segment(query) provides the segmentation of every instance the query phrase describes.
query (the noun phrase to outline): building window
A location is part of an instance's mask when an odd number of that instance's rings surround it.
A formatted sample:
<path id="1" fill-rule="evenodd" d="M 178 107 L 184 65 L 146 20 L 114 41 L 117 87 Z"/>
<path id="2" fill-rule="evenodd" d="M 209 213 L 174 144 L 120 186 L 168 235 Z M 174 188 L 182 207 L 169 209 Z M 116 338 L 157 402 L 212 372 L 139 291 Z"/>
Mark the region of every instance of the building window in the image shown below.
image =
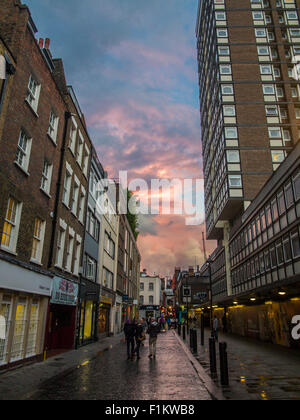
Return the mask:
<path id="1" fill-rule="evenodd" d="M 86 193 L 84 187 L 81 186 L 80 194 L 79 205 L 78 218 L 81 223 L 83 223 L 84 218 L 85 204 Z"/>
<path id="2" fill-rule="evenodd" d="M 67 169 L 66 171 L 64 183 L 62 200 L 64 204 L 68 207 L 69 207 L 70 196 L 71 184 L 72 177 L 72 173 Z"/>
<path id="3" fill-rule="evenodd" d="M 78 276 L 79 272 L 80 261 L 81 253 L 81 238 L 78 236 L 77 235 L 76 241 L 74 259 L 74 265 L 73 274 L 76 276 Z"/>
<path id="4" fill-rule="evenodd" d="M 83 152 L 84 146 L 84 140 L 82 135 L 79 129 L 79 138 L 78 145 L 76 153 L 76 159 L 80 167 L 82 167 Z"/>
<path id="5" fill-rule="evenodd" d="M 64 266 L 67 271 L 71 272 L 72 264 L 73 253 L 74 241 L 74 236 L 70 234 L 69 235 L 67 244 L 66 257 Z"/>
<path id="6" fill-rule="evenodd" d="M 85 269 L 85 274 L 86 278 L 92 281 L 96 281 L 97 269 L 97 262 L 92 258 L 87 255 L 86 254 L 85 261 L 86 259 L 85 264 L 86 264 Z"/>
<path id="7" fill-rule="evenodd" d="M 56 263 L 55 265 L 59 267 L 62 267 L 63 263 L 64 250 L 65 242 L 65 238 L 66 232 L 64 229 L 60 228 L 58 232 L 57 244 L 56 257 Z"/>
<path id="8" fill-rule="evenodd" d="M 113 273 L 112 273 L 104 267 L 103 268 L 103 284 L 106 288 L 113 289 Z"/>
<path id="9" fill-rule="evenodd" d="M 44 161 L 44 165 L 42 174 L 41 185 L 41 189 L 46 193 L 49 195 L 50 194 L 51 186 L 51 182 L 53 166 L 45 159 Z"/>
<path id="10" fill-rule="evenodd" d="M 154 284 L 153 283 L 149 283 L 149 291 L 153 291 L 154 289 Z"/>
<path id="11" fill-rule="evenodd" d="M 239 151 L 235 150 L 230 150 L 228 151 L 227 152 L 227 159 L 228 163 L 238 163 L 240 162 L 240 158 Z"/>
<path id="12" fill-rule="evenodd" d="M 232 188 L 241 188 L 242 186 L 242 179 L 240 175 L 230 175 L 229 178 L 229 187 Z"/>
<path id="13" fill-rule="evenodd" d="M 56 144 L 58 128 L 58 125 L 59 119 L 52 109 L 50 113 L 49 123 L 48 134 L 55 144 Z"/>
<path id="14" fill-rule="evenodd" d="M 140 305 L 144 305 L 144 296 L 141 295 L 140 298 Z"/>
<path id="15" fill-rule="evenodd" d="M 31 260 L 40 264 L 42 259 L 43 248 L 45 229 L 45 222 L 38 218 L 36 218 L 35 223 L 33 239 L 33 244 L 32 249 Z"/>
<path id="16" fill-rule="evenodd" d="M 115 243 L 108 234 L 109 233 L 105 232 L 105 251 L 109 254 L 112 259 L 115 259 Z"/>
<path id="17" fill-rule="evenodd" d="M 149 305 L 153 305 L 154 301 L 154 297 L 153 296 L 149 296 Z"/>
<path id="18" fill-rule="evenodd" d="M 9 198 L 8 205 L 4 225 L 2 234 L 1 247 L 10 251 L 15 252 L 16 250 L 17 241 L 19 229 L 21 213 L 22 209 L 22 204 L 18 202 L 11 198 Z"/>
<path id="19" fill-rule="evenodd" d="M 19 136 L 16 158 L 16 161 L 17 165 L 23 169 L 27 174 L 28 172 L 31 149 L 32 139 L 28 137 L 22 129 Z"/>
<path id="20" fill-rule="evenodd" d="M 30 75 L 27 92 L 27 96 L 26 99 L 29 104 L 35 112 L 36 113 L 37 112 L 39 99 L 41 87 L 36 80 L 32 75 Z"/>
<path id="21" fill-rule="evenodd" d="M 75 154 L 76 143 L 77 133 L 77 129 L 78 127 L 76 121 L 74 117 L 72 117 L 71 122 L 69 140 L 69 147 L 73 154 L 74 156 Z"/>
<path id="22" fill-rule="evenodd" d="M 74 181 L 72 197 L 71 204 L 71 210 L 73 214 L 77 217 L 78 202 L 79 194 L 80 183 L 79 182 L 76 178 Z"/>
<path id="23" fill-rule="evenodd" d="M 89 208 L 87 215 L 87 224 L 86 229 L 87 227 L 87 232 L 97 241 L 99 240 L 100 228 L 100 223 L 95 216 L 91 210 Z"/>
<path id="24" fill-rule="evenodd" d="M 144 291 L 144 283 L 140 283 L 140 291 Z"/>

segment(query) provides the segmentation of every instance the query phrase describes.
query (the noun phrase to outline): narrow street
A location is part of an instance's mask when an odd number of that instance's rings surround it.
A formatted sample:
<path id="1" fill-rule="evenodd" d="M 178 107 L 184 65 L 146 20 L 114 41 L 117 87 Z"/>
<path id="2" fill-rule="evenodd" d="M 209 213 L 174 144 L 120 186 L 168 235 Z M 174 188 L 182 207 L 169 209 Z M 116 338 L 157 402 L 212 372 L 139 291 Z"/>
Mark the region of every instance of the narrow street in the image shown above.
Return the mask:
<path id="1" fill-rule="evenodd" d="M 160 334 L 158 341 L 158 350 L 156 360 L 149 360 L 148 355 L 148 339 L 141 353 L 141 360 L 127 361 L 126 347 L 125 343 L 119 343 L 107 351 L 99 352 L 97 356 L 83 363 L 72 370 L 68 370 L 65 375 L 61 375 L 43 383 L 38 389 L 23 395 L 21 399 L 38 400 L 196 400 L 211 400 L 212 398 L 206 389 L 203 382 L 194 368 L 174 333 L 172 330 L 165 334 Z M 10 399 L 10 395 L 3 395 L 2 387 L 6 381 L 0 376 L 0 394 L 2 398 Z M 16 376 L 15 381 L 26 381 L 25 374 L 22 380 L 22 367 Z M 47 363 L 56 363 L 50 359 Z M 13 394 L 13 382 L 10 386 Z M 32 369 L 36 369 L 33 364 Z"/>

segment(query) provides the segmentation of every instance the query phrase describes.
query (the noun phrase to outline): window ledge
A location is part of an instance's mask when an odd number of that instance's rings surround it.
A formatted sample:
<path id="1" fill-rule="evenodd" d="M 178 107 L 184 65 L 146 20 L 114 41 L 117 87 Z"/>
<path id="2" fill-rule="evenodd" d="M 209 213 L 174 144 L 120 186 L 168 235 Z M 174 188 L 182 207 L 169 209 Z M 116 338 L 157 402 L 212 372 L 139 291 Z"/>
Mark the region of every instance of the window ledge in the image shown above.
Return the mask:
<path id="1" fill-rule="evenodd" d="M 46 191 L 44 189 L 40 188 L 40 191 L 44 194 L 50 199 L 52 198 L 50 194 Z"/>
<path id="2" fill-rule="evenodd" d="M 62 204 L 70 211 L 70 207 L 63 201 L 62 200 Z"/>
<path id="3" fill-rule="evenodd" d="M 34 259 L 30 259 L 30 262 L 41 267 L 43 266 L 40 262 Z"/>
<path id="4" fill-rule="evenodd" d="M 50 140 L 51 140 L 55 147 L 56 146 L 57 148 L 57 143 L 56 139 L 54 139 L 47 131 L 47 135 Z"/>
<path id="5" fill-rule="evenodd" d="M 16 161 L 14 161 L 15 165 L 27 176 L 30 176 L 30 173 L 25 169 Z"/>
<path id="6" fill-rule="evenodd" d="M 14 251 L 6 247 L 1 245 L 0 247 L 0 251 L 1 250 L 14 256 L 18 256 L 18 254 Z"/>
<path id="7" fill-rule="evenodd" d="M 32 106 L 26 98 L 25 101 L 25 102 L 36 118 L 39 118 L 39 116 L 36 111 Z"/>

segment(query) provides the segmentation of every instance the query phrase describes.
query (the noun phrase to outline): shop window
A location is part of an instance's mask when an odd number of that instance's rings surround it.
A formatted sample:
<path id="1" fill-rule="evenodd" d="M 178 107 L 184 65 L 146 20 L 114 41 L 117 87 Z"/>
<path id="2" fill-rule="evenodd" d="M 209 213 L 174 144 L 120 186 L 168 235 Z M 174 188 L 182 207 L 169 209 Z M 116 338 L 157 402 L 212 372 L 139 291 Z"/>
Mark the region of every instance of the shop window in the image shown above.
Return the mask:
<path id="1" fill-rule="evenodd" d="M 15 323 L 13 336 L 13 340 L 11 350 L 11 357 L 10 361 L 13 362 L 19 360 L 23 358 L 24 346 L 24 337 L 26 325 L 27 298 L 20 297 L 17 305 L 15 319 Z"/>
<path id="2" fill-rule="evenodd" d="M 0 316 L 4 319 L 5 325 L 5 337 L 4 339 L 0 339 L 0 365 L 5 364 L 6 364 L 7 360 L 8 335 L 11 322 L 11 318 L 12 300 L 10 295 L 4 295 L 2 299 L 1 301 L 0 299 Z"/>
<path id="3" fill-rule="evenodd" d="M 28 333 L 27 342 L 26 357 L 31 357 L 36 355 L 37 353 L 36 345 L 37 343 L 37 337 L 39 321 L 39 301 L 37 300 L 33 300 L 31 305 L 30 314 L 29 328 Z"/>

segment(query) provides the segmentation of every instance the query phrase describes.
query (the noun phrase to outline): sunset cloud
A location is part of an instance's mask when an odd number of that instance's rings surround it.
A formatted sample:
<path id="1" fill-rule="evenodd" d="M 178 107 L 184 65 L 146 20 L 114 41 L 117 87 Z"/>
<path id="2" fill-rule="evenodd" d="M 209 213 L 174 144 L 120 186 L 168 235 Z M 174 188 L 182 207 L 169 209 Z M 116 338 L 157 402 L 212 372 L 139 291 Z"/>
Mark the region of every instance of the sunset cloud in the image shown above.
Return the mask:
<path id="1" fill-rule="evenodd" d="M 197 0 L 153 0 L 149 1 L 133 0 L 93 0 L 79 1 L 43 0 L 43 8 L 39 0 L 27 0 L 32 15 L 40 31 L 38 36 L 51 38 L 51 48 L 53 57 L 63 57 L 68 83 L 73 86 L 86 118 L 89 131 L 101 162 L 111 177 L 118 177 L 119 171 L 128 171 L 128 180 L 142 178 L 150 185 L 152 179 L 203 179 L 202 168 L 195 27 L 197 12 Z M 175 265 L 184 267 L 201 263 L 203 259 L 202 232 L 204 225 L 186 226 L 185 216 L 164 215 L 140 216 L 140 230 L 139 245 L 144 265 L 149 271 L 164 275 L 173 273 Z M 201 214 L 197 220 L 198 225 L 204 218 L 203 186 L 201 186 Z M 143 191 L 143 200 L 147 200 L 147 191 Z M 198 192 L 193 186 L 193 195 Z"/>

